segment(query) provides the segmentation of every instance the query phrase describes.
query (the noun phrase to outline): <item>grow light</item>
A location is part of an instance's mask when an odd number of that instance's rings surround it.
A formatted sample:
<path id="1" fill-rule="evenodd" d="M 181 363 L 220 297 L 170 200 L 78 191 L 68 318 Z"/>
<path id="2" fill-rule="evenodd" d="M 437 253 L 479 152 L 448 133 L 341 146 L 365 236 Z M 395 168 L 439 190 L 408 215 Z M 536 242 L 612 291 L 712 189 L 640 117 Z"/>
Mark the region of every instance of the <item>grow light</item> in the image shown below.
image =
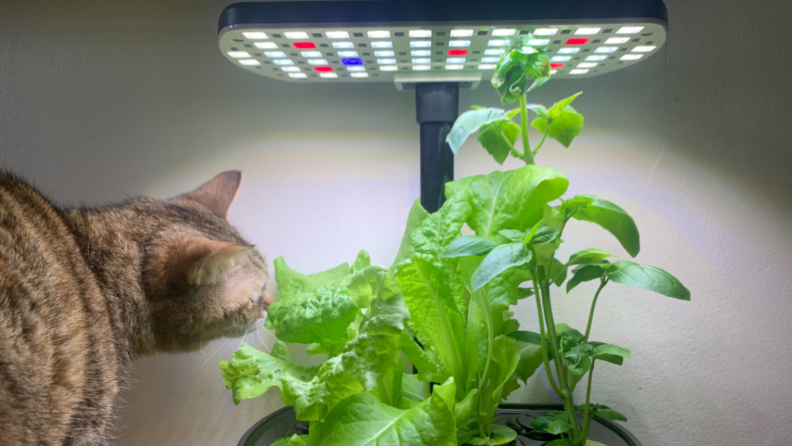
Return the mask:
<path id="1" fill-rule="evenodd" d="M 226 8 L 220 17 L 218 46 L 227 60 L 245 70 L 273 79 L 291 82 L 396 82 L 399 88 L 419 82 L 453 82 L 455 78 L 469 88 L 492 76 L 493 62 L 485 57 L 500 56 L 514 38 L 524 38 L 529 46 L 546 47 L 552 58 L 557 55 L 570 56 L 565 67 L 555 69 L 554 79 L 591 77 L 616 71 L 647 59 L 662 49 L 667 37 L 667 13 L 661 0 L 613 0 L 604 5 L 586 0 L 566 0 L 524 7 L 523 1 L 509 0 L 495 9 L 483 2 L 460 6 L 447 0 L 415 3 L 388 0 L 372 2 L 330 1 L 237 3 Z M 321 59 L 314 54 L 301 54 L 300 49 L 315 49 L 338 76 L 322 76 L 314 70 L 309 59 Z M 368 77 L 354 76 L 342 69 L 349 59 L 358 59 Z M 306 77 L 291 77 L 280 69 L 283 64 L 295 65 Z M 464 63 L 450 63 L 445 56 L 466 56 Z M 578 69 L 579 64 L 596 60 L 598 66 Z M 278 50 L 283 56 L 269 56 L 261 50 Z M 355 51 L 359 54 L 353 58 L 345 57 L 343 50 Z M 395 64 L 377 62 L 383 57 L 395 60 Z M 466 54 L 450 52 L 458 48 L 467 50 Z M 429 59 L 414 64 L 413 57 Z M 595 53 L 606 57 L 590 58 Z"/>

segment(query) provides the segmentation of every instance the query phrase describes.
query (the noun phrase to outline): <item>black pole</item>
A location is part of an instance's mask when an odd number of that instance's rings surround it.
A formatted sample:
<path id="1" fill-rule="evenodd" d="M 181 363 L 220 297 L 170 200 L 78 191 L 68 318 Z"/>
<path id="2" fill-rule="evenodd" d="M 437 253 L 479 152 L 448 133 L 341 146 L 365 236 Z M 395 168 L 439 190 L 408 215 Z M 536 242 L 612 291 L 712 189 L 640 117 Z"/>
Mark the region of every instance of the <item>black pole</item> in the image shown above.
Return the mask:
<path id="1" fill-rule="evenodd" d="M 421 171 L 421 204 L 430 213 L 436 212 L 442 205 L 445 200 L 444 189 L 445 183 L 454 179 L 454 156 L 449 146 L 446 142 L 446 138 L 452 127 L 458 115 L 459 97 L 459 83 L 417 83 L 416 88 L 416 101 L 417 121 L 420 125 L 420 143 L 421 151 L 420 155 Z"/>

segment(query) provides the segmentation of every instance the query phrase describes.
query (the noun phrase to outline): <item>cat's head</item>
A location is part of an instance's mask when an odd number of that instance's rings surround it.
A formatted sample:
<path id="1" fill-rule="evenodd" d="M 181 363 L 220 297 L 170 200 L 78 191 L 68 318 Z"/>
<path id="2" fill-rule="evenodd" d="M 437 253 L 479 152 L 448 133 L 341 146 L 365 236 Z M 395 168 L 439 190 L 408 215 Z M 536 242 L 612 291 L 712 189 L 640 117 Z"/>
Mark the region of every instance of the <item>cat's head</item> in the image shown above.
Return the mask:
<path id="1" fill-rule="evenodd" d="M 267 267 L 263 258 L 256 249 L 237 232 L 227 220 L 227 213 L 240 185 L 241 175 L 237 170 L 222 173 L 191 192 L 158 203 L 164 207 L 165 212 L 159 213 L 160 227 L 148 253 L 143 273 L 144 290 L 149 308 L 151 327 L 156 350 L 170 352 L 196 350 L 210 340 L 223 336 L 238 337 L 260 326 L 272 301 L 265 287 L 268 281 Z"/>

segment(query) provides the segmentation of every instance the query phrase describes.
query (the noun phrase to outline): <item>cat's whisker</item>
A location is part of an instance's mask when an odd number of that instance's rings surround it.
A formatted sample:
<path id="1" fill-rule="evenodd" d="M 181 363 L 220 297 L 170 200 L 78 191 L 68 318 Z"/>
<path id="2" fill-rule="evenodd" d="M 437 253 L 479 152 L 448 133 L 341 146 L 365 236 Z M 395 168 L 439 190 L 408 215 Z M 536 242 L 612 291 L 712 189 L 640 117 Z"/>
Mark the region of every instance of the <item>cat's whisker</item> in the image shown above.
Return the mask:
<path id="1" fill-rule="evenodd" d="M 237 349 L 241 348 L 242 344 L 244 343 L 245 337 L 249 334 L 249 330 L 246 330 L 245 333 L 241 339 L 239 346 L 238 345 Z"/>
<path id="2" fill-rule="evenodd" d="M 227 341 L 223 341 L 219 347 L 215 350 L 215 352 L 205 359 L 199 368 L 199 370 L 205 366 L 212 357 L 216 354 L 221 351 L 221 349 L 225 346 L 226 342 Z"/>

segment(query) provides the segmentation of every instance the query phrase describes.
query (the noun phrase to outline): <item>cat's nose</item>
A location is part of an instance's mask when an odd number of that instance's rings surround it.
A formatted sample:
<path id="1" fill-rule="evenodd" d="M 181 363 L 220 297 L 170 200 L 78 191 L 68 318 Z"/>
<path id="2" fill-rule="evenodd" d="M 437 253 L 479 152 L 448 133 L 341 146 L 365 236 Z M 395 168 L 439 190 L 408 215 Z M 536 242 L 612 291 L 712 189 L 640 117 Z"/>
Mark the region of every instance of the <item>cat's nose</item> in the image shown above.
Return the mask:
<path id="1" fill-rule="evenodd" d="M 273 302 L 270 294 L 269 291 L 265 290 L 262 296 L 261 300 L 265 310 L 268 309 Z"/>

